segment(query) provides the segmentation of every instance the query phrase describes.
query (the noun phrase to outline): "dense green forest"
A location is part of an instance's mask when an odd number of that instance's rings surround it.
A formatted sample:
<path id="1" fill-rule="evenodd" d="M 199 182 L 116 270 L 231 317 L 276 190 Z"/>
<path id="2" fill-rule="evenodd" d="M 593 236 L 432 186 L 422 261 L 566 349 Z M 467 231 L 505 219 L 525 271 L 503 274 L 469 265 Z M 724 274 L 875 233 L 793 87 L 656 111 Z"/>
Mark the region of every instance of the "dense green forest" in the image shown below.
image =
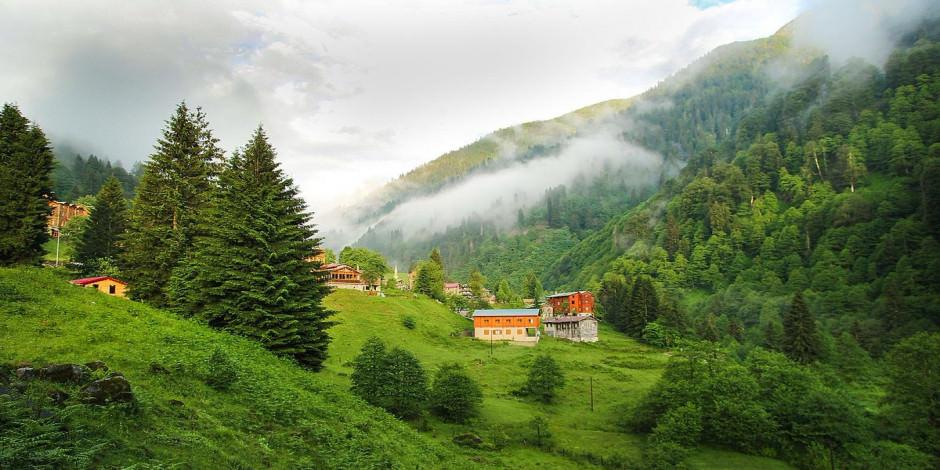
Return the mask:
<path id="1" fill-rule="evenodd" d="M 100 191 L 109 177 L 114 176 L 121 184 L 126 198 L 132 198 L 140 176 L 143 170 L 143 166 L 137 165 L 129 172 L 118 162 L 114 164 L 109 160 L 100 158 L 92 154 L 85 156 L 75 153 L 71 153 L 67 147 L 62 150 L 55 150 L 56 157 L 55 166 L 52 177 L 54 182 L 54 191 L 57 198 L 65 201 L 72 202 L 83 196 L 94 195 Z"/>

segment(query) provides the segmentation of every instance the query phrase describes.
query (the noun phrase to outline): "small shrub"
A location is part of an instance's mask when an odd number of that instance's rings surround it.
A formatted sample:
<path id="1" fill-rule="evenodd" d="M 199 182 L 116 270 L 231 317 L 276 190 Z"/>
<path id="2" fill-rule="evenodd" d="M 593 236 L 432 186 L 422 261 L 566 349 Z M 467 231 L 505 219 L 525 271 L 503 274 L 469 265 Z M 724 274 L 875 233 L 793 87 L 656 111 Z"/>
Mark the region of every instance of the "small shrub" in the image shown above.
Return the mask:
<path id="1" fill-rule="evenodd" d="M 529 423 L 532 441 L 535 446 L 542 448 L 551 448 L 553 444 L 553 437 L 548 427 L 549 425 L 548 421 L 544 418 L 540 416 L 535 416 Z"/>
<path id="2" fill-rule="evenodd" d="M 543 354 L 536 359 L 529 371 L 527 380 L 522 389 L 518 391 L 519 394 L 532 396 L 544 403 L 550 403 L 554 400 L 557 389 L 563 386 L 565 381 L 563 374 L 556 361 L 549 355 Z"/>
<path id="3" fill-rule="evenodd" d="M 653 429 L 652 440 L 657 443 L 674 443 L 683 446 L 693 446 L 698 443 L 702 430 L 702 413 L 696 405 L 691 403 L 686 404 L 670 410 L 658 420 L 656 427 Z"/>
<path id="4" fill-rule="evenodd" d="M 459 434 L 453 438 L 453 442 L 458 445 L 471 448 L 478 449 L 483 446 L 483 440 L 480 436 L 476 434 L 471 432 Z"/>
<path id="5" fill-rule="evenodd" d="M 654 444 L 644 450 L 644 458 L 645 468 L 649 470 L 663 470 L 682 469 L 689 468 L 682 463 L 690 455 L 690 450 L 678 444 L 670 442 L 663 442 Z"/>
<path id="6" fill-rule="evenodd" d="M 227 390 L 238 378 L 237 366 L 227 353 L 220 348 L 217 348 L 208 359 L 206 365 L 206 383 L 210 386 L 218 390 Z"/>
<path id="7" fill-rule="evenodd" d="M 409 315 L 402 318 L 402 325 L 406 328 L 412 330 L 416 329 L 416 321 L 414 317 Z"/>

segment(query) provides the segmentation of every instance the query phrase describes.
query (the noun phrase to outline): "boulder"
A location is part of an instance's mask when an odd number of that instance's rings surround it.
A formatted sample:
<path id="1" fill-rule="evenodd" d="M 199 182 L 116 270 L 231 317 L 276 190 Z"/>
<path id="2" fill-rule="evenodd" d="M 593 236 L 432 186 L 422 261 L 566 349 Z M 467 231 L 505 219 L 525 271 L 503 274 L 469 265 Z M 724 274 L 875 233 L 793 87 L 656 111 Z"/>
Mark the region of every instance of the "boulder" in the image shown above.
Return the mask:
<path id="1" fill-rule="evenodd" d="M 103 361 L 97 360 L 84 364 L 88 369 L 93 371 L 100 370 L 108 371 L 109 369 Z"/>
<path id="2" fill-rule="evenodd" d="M 63 390 L 56 389 L 49 391 L 48 396 L 56 405 L 60 405 L 64 403 L 69 398 L 69 394 Z"/>
<path id="3" fill-rule="evenodd" d="M 130 384 L 123 376 L 114 376 L 108 378 L 97 380 L 85 386 L 81 390 L 81 401 L 88 404 L 104 405 L 116 402 L 131 402 L 134 398 Z"/>
<path id="4" fill-rule="evenodd" d="M 170 372 L 166 367 L 159 363 L 155 362 L 151 362 L 149 366 L 150 372 L 156 374 L 165 374 Z"/>
<path id="5" fill-rule="evenodd" d="M 19 380 L 30 380 L 37 377 L 38 374 L 36 370 L 30 367 L 22 367 L 17 369 L 16 370 L 16 375 Z"/>
<path id="6" fill-rule="evenodd" d="M 483 439 L 476 434 L 471 432 L 467 432 L 454 436 L 453 441 L 455 444 L 466 447 L 475 448 L 480 448 L 483 444 Z"/>
<path id="7" fill-rule="evenodd" d="M 86 370 L 83 366 L 76 364 L 57 364 L 55 365 L 50 365 L 40 370 L 40 377 L 53 382 L 66 383 L 72 383 L 79 384 L 84 382 L 87 377 Z"/>

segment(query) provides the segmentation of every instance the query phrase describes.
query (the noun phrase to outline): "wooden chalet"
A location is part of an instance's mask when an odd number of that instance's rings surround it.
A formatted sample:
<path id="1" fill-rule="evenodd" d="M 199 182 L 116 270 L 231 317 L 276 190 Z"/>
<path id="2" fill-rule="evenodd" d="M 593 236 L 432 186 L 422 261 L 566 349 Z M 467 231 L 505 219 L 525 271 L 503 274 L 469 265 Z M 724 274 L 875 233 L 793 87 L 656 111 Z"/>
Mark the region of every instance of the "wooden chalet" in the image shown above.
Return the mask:
<path id="1" fill-rule="evenodd" d="M 71 219 L 78 216 L 88 216 L 89 212 L 84 206 L 60 201 L 49 200 L 48 203 L 51 208 L 51 212 L 47 220 L 47 228 L 52 236 L 57 238 L 62 227 Z"/>
<path id="2" fill-rule="evenodd" d="M 511 341 L 535 344 L 539 341 L 539 334 L 540 318 L 538 309 L 489 309 L 474 311 L 472 315 L 474 327 L 474 338 L 479 340 L 500 341 Z"/>
<path id="3" fill-rule="evenodd" d="M 335 263 L 321 264 L 320 271 L 328 275 L 327 284 L 331 287 L 343 289 L 349 289 L 358 290 L 376 295 L 381 292 L 381 281 L 371 283 L 363 279 L 361 271 L 346 264 Z"/>

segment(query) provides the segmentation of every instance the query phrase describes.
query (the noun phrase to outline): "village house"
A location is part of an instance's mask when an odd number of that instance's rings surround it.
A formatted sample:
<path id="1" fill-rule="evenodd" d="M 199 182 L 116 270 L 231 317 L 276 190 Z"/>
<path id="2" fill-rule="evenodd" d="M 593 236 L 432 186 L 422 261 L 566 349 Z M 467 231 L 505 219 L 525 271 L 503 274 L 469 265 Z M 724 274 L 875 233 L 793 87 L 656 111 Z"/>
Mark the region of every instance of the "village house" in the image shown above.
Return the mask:
<path id="1" fill-rule="evenodd" d="M 317 250 L 314 254 L 304 259 L 305 261 L 313 263 L 318 263 L 322 264 L 326 263 L 326 252 L 322 250 Z"/>
<path id="2" fill-rule="evenodd" d="M 381 291 L 381 280 L 369 282 L 363 278 L 360 270 L 344 264 L 331 263 L 321 265 L 320 271 L 328 275 L 327 285 L 334 288 L 358 290 L 369 293 L 371 295 L 378 295 Z"/>
<path id="3" fill-rule="evenodd" d="M 542 313 L 546 316 L 571 315 L 594 315 L 594 309 L 595 303 L 593 294 L 588 291 L 575 291 L 555 294 L 547 296 L 545 304 L 542 309 Z"/>
<path id="4" fill-rule="evenodd" d="M 47 225 L 50 235 L 57 238 L 62 227 L 72 218 L 78 216 L 86 216 L 90 214 L 85 207 L 75 204 L 59 201 L 49 200 L 48 204 L 51 208 L 51 212 L 47 220 Z"/>
<path id="5" fill-rule="evenodd" d="M 472 316 L 474 327 L 474 338 L 479 340 L 524 342 L 529 343 L 537 343 L 539 339 L 540 318 L 538 309 L 491 309 L 487 310 L 475 310 Z"/>
<path id="6" fill-rule="evenodd" d="M 596 342 L 598 339 L 598 322 L 592 315 L 576 315 L 574 316 L 561 316 L 546 318 L 543 322 L 545 326 L 545 334 L 548 336 L 579 342 Z"/>
<path id="7" fill-rule="evenodd" d="M 126 295 L 127 283 L 110 276 L 99 276 L 72 280 L 70 283 L 74 285 L 93 288 L 110 295 L 124 298 Z"/>
<path id="8" fill-rule="evenodd" d="M 461 294 L 461 284 L 454 282 L 445 282 L 443 286 L 443 290 L 445 294 L 450 295 L 457 295 Z"/>

